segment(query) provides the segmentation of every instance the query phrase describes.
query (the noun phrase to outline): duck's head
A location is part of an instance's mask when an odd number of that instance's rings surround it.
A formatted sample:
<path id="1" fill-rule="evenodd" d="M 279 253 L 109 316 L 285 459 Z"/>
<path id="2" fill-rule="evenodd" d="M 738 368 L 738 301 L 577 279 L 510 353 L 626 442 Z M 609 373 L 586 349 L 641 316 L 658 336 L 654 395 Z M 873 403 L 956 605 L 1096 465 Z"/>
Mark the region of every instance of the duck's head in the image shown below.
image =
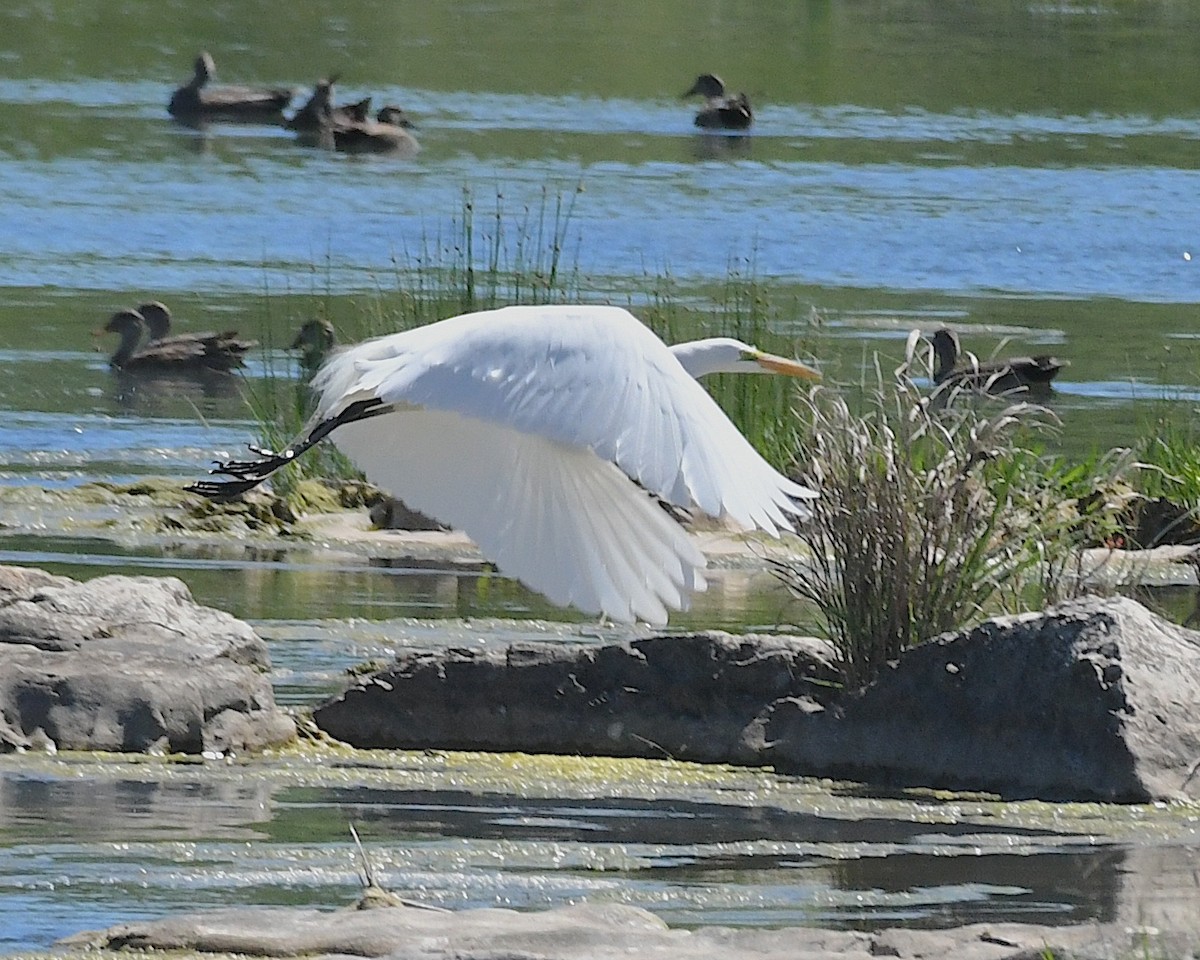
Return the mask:
<path id="1" fill-rule="evenodd" d="M 692 86 L 683 94 L 682 98 L 699 95 L 708 98 L 718 98 L 725 95 L 725 86 L 722 80 L 714 74 L 706 73 L 698 76 Z"/>
<path id="2" fill-rule="evenodd" d="M 369 117 L 372 98 L 368 96 L 353 104 L 346 106 L 345 111 L 346 115 L 354 122 L 361 123 L 367 120 Z"/>
<path id="3" fill-rule="evenodd" d="M 216 75 L 215 62 L 210 54 L 206 51 L 201 51 L 198 55 L 194 63 L 194 76 L 193 83 L 201 87 Z"/>
<path id="4" fill-rule="evenodd" d="M 171 314 L 166 305 L 159 301 L 151 301 L 139 305 L 135 311 L 143 318 L 153 338 L 157 339 L 169 334 L 171 322 Z"/>
<path id="5" fill-rule="evenodd" d="M 334 329 L 329 322 L 321 319 L 313 319 L 304 323 L 291 344 L 290 349 L 303 351 L 307 354 L 327 351 L 335 345 L 336 337 Z"/>
<path id="6" fill-rule="evenodd" d="M 124 309 L 114 313 L 107 322 L 102 332 L 123 334 L 130 330 L 140 331 L 146 326 L 144 318 L 137 310 L 129 309 Z"/>
<path id="7" fill-rule="evenodd" d="M 387 105 L 381 107 L 376 116 L 378 122 L 408 129 L 413 128 L 414 124 L 408 117 L 403 109 L 397 106 L 391 105 Z"/>

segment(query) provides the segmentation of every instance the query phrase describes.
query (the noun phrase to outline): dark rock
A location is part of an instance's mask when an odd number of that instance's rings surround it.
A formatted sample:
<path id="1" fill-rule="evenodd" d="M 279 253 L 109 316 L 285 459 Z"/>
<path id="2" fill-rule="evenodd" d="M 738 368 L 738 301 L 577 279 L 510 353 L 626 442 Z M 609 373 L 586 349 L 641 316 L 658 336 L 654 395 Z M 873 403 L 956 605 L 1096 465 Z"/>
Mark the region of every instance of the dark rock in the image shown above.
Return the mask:
<path id="1" fill-rule="evenodd" d="M 432 517 L 408 507 L 401 499 L 381 494 L 368 504 L 371 524 L 378 529 L 416 531 L 442 531 L 450 529 Z"/>
<path id="2" fill-rule="evenodd" d="M 78 934 L 59 942 L 60 946 L 108 950 L 175 951 L 237 953 L 260 957 L 331 956 L 388 957 L 392 960 L 514 960 L 607 960 L 611 958 L 673 960 L 720 957 L 726 960 L 810 960 L 832 957 L 861 960 L 882 956 L 955 960 L 1031 960 L 1068 955 L 1078 960 L 1125 955 L 1138 941 L 1117 926 L 1041 926 L 1017 924 L 981 924 L 945 930 L 885 930 L 873 933 L 800 927 L 769 930 L 704 927 L 694 930 L 672 929 L 648 911 L 618 904 L 596 905 L 585 904 L 541 911 L 518 911 L 491 908 L 449 912 L 404 906 L 326 911 L 309 908 L 252 907 L 187 914 L 162 920 L 128 923 L 102 931 Z"/>
<path id="3" fill-rule="evenodd" d="M 226 613 L 195 604 L 184 584 L 175 578 L 108 576 L 82 582 L 25 568 L 0 567 L 0 639 L 4 668 L 0 673 L 0 750 L 43 746 L 61 749 L 200 753 L 254 749 L 294 737 L 294 723 L 275 706 L 269 681 L 266 645 L 249 626 Z"/>
<path id="4" fill-rule="evenodd" d="M 314 711 L 320 729 L 361 748 L 433 748 L 625 756 L 771 765 L 787 773 L 858 780 L 870 784 L 994 792 L 1004 796 L 1128 802 L 1200 796 L 1200 635 L 1160 619 L 1132 600 L 1087 598 L 1038 614 L 996 619 L 960 635 L 948 635 L 909 652 L 875 683 L 861 693 L 841 694 L 826 644 L 792 638 L 711 634 L 660 637 L 619 645 L 524 645 L 497 651 L 405 652 L 391 666 Z"/>
<path id="5" fill-rule="evenodd" d="M 716 632 L 689 636 L 665 636 L 616 645 L 526 645 L 495 651 L 452 649 L 443 653 L 404 652 L 389 669 L 368 678 L 313 713 L 317 726 L 340 740 L 364 748 L 426 748 L 608 755 L 756 763 L 760 748 L 744 740 L 745 732 L 768 704 L 782 696 L 820 695 L 834 678 L 830 649 L 819 641 L 761 636 L 736 637 Z"/>
<path id="6" fill-rule="evenodd" d="M 1200 635 L 1165 621 L 1130 599 L 1084 598 L 1035 614 L 991 620 L 964 634 L 946 636 L 910 651 L 869 688 L 816 713 L 790 700 L 776 704 L 765 726 L 768 760 L 781 770 L 886 784 L 989 791 L 1006 796 L 1129 802 L 1200 796 L 1200 683 Z"/>

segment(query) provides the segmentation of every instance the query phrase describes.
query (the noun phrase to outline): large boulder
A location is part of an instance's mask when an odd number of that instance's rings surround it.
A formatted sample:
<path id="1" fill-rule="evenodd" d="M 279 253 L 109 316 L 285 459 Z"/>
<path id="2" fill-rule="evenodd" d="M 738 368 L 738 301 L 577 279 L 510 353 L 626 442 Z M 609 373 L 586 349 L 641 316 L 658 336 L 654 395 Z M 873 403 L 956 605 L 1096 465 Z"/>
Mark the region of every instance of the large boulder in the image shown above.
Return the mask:
<path id="1" fill-rule="evenodd" d="M 521 644 L 502 650 L 451 649 L 441 652 L 402 651 L 394 664 L 316 709 L 313 716 L 320 729 L 343 741 L 362 748 L 427 748 L 581 754 L 754 763 L 759 755 L 742 744 L 743 732 L 769 702 L 805 690 L 826 690 L 836 675 L 831 666 L 832 651 L 820 641 L 764 636 L 735 636 L 713 632 L 686 636 L 665 636 L 619 644 Z"/>
<path id="2" fill-rule="evenodd" d="M 910 651 L 866 689 L 824 708 L 793 698 L 776 704 L 764 722 L 762 737 L 766 759 L 781 770 L 886 784 L 992 791 L 1005 796 L 1132 802 L 1200 795 L 1200 634 L 1165 621 L 1131 599 L 1091 597 L 1065 603 L 1042 613 L 994 619 L 964 633 L 947 635 Z"/>
<path id="3" fill-rule="evenodd" d="M 655 757 L 774 766 L 783 772 L 852 779 L 874 784 L 988 791 L 1005 796 L 1130 802 L 1200 795 L 1200 635 L 1163 620 L 1130 599 L 1085 598 L 1036 614 L 995 619 L 964 633 L 945 636 L 909 652 L 864 691 L 844 693 L 838 689 L 829 646 L 810 639 L 714 634 L 663 637 L 612 645 L 519 645 L 500 651 L 405 652 L 386 670 L 367 678 L 315 711 L 316 724 L 332 736 L 363 748 L 428 748 Z"/>
<path id="4" fill-rule="evenodd" d="M 266 645 L 248 625 L 228 614 L 194 603 L 185 584 L 174 578 L 106 576 L 83 582 L 28 568 L 0 566 L 0 749 L 44 748 L 171 753 L 219 753 L 254 749 L 293 738 L 294 722 L 275 705 L 269 680 Z"/>

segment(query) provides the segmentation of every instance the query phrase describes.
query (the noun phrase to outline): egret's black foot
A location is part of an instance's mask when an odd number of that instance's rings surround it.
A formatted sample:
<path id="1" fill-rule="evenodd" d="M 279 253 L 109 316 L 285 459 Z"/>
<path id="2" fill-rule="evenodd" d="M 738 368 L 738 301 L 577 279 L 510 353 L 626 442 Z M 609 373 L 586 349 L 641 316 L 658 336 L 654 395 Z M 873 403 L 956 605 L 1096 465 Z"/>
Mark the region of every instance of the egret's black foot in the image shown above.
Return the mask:
<path id="1" fill-rule="evenodd" d="M 223 481 L 199 481 L 185 486 L 185 490 L 213 500 L 223 501 L 233 499 L 243 494 L 261 483 L 264 478 Z"/>

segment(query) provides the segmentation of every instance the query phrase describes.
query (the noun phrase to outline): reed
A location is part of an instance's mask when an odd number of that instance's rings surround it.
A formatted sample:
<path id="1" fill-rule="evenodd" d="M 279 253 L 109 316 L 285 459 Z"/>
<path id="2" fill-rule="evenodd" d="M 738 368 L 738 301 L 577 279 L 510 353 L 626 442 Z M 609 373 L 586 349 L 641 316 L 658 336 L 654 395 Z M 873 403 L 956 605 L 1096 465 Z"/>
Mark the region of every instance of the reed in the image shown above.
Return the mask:
<path id="1" fill-rule="evenodd" d="M 934 403 L 918 389 L 911 374 L 916 338 L 912 339 L 904 362 L 894 374 L 885 374 L 876 361 L 874 386 L 866 392 L 862 411 L 855 411 L 844 394 L 822 388 L 801 399 L 799 420 L 807 426 L 801 478 L 821 491 L 810 521 L 798 528 L 808 558 L 776 563 L 776 572 L 796 595 L 814 604 L 825 632 L 834 645 L 847 686 L 862 687 L 907 649 L 937 635 L 999 613 L 1039 608 L 1080 589 L 1076 566 L 1080 545 L 1094 536 L 1105 502 L 1064 496 L 1064 484 L 1047 459 L 1026 446 L 1027 434 L 1051 428 L 1047 412 L 1025 403 L 981 402 L 953 393 Z"/>

